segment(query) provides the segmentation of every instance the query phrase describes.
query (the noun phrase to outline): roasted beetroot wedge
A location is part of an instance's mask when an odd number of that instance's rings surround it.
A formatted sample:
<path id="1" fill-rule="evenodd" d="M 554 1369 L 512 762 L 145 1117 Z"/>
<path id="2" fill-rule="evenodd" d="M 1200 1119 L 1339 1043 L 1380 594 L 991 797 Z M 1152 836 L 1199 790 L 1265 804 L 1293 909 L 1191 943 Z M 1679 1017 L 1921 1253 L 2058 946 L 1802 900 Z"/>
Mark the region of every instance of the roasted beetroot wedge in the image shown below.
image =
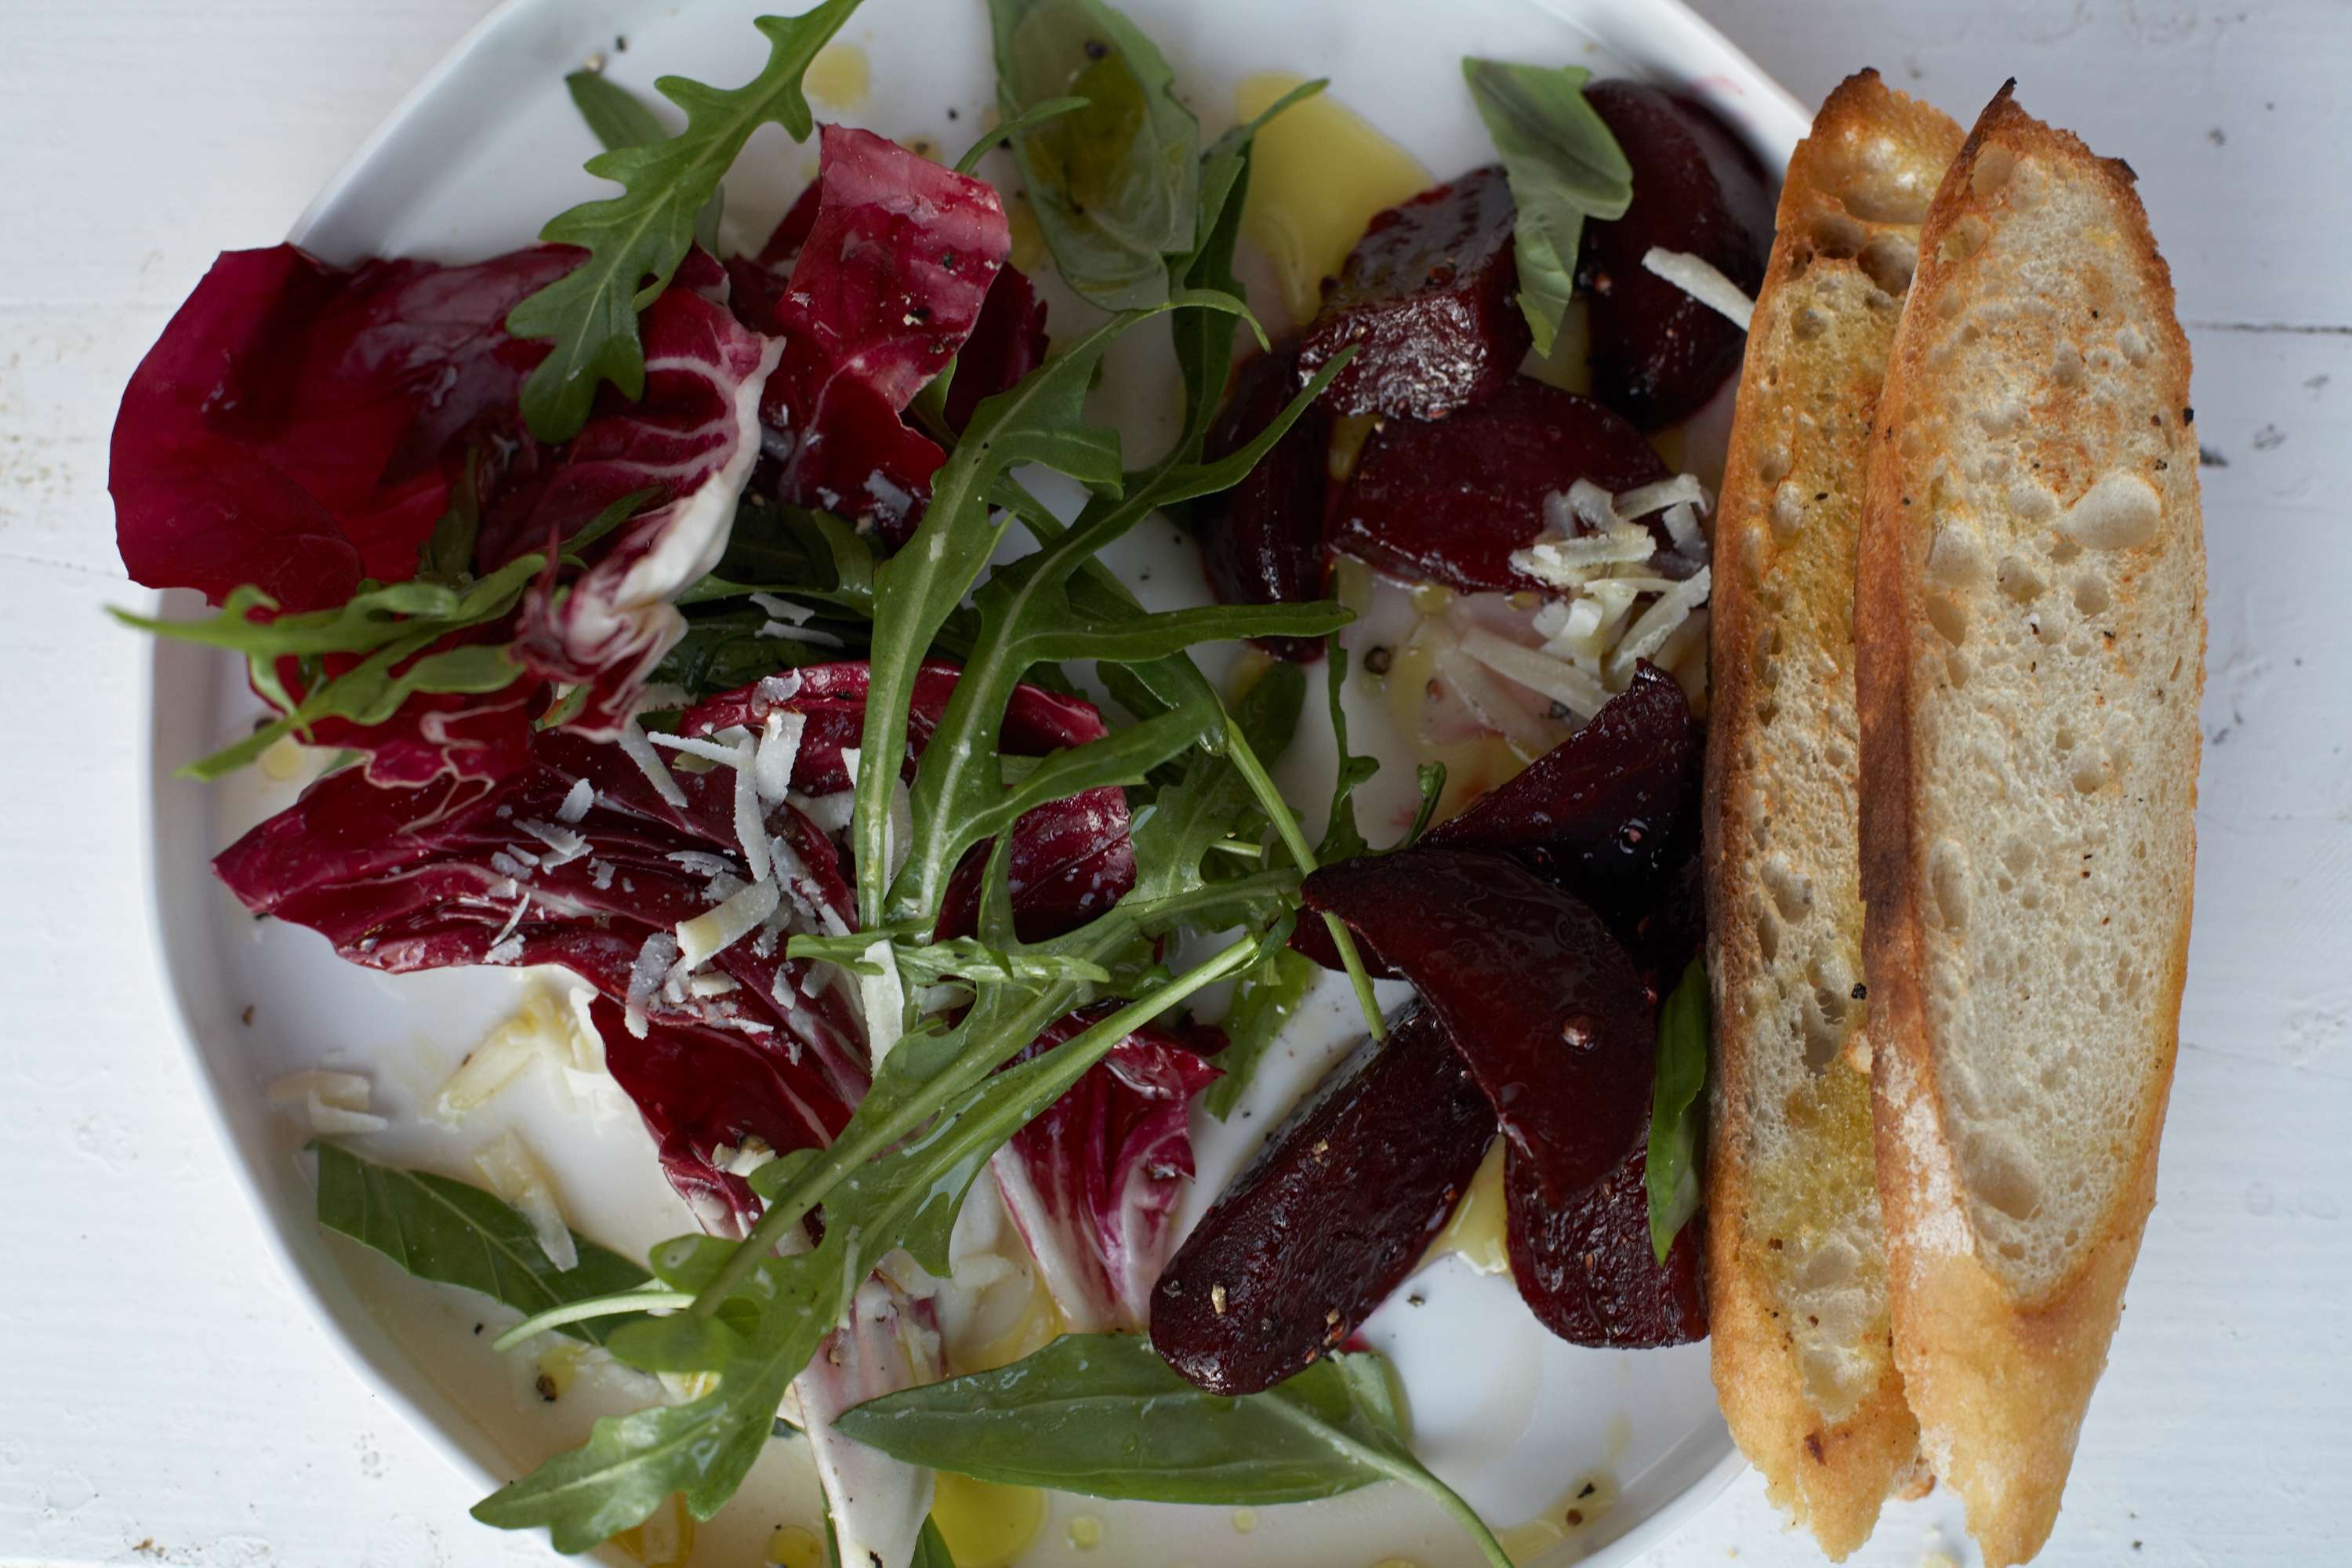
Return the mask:
<path id="1" fill-rule="evenodd" d="M 1506 856 L 1591 904 L 1634 955 L 1646 977 L 1676 973 L 1696 942 L 1691 885 L 1697 845 L 1702 735 L 1677 682 L 1644 661 L 1626 690 L 1612 699 L 1582 729 L 1462 814 L 1431 829 L 1423 844 Z M 1328 969 L 1341 967 L 1324 924 L 1304 921 L 1291 944 Z"/>
<path id="2" fill-rule="evenodd" d="M 1733 134 L 1700 105 L 1646 84 L 1612 79 L 1587 87 L 1586 97 L 1614 134 L 1632 168 L 1632 204 L 1622 218 L 1585 225 L 1576 281 L 1590 301 L 1590 357 L 1597 396 L 1646 430 L 1678 423 L 1698 410 L 1739 364 L 1746 338 L 1738 325 L 1642 265 L 1652 247 L 1695 255 L 1716 268 L 1751 297 L 1760 285 L 1774 224 L 1772 198 L 1758 163 Z"/>
<path id="3" fill-rule="evenodd" d="M 1549 1198 L 1563 1204 L 1616 1167 L 1634 1146 L 1650 1100 L 1654 1054 L 1653 1003 L 1632 961 L 1591 908 L 1507 858 L 1448 848 L 1418 848 L 1332 864 L 1308 877 L 1303 890 L 1307 908 L 1340 917 L 1386 965 L 1413 984 L 1446 1029 L 1513 1143 L 1530 1159 Z"/>
<path id="4" fill-rule="evenodd" d="M 1546 496 L 1568 490 L 1580 478 L 1616 493 L 1667 477 L 1669 470 L 1636 428 L 1599 404 L 1525 376 L 1513 376 L 1492 400 L 1438 424 L 1391 419 L 1369 440 L 1342 499 L 1333 526 L 1332 547 L 1402 578 L 1437 583 L 1466 592 L 1543 589 L 1544 584 L 1514 570 L 1508 557 L 1534 542 L 1544 528 Z"/>
<path id="5" fill-rule="evenodd" d="M 1547 1329 L 1575 1344 L 1607 1348 L 1652 1348 L 1694 1342 L 1707 1335 L 1700 1240 L 1703 1215 L 1685 1223 L 1662 1266 L 1654 1258 L 1644 1189 L 1645 1152 L 1639 1147 L 1612 1172 L 1564 1205 L 1549 1202 L 1530 1165 L 1516 1148 L 1507 1153 L 1506 1173 L 1508 1254 L 1513 1276 L 1524 1300 Z"/>
<path id="6" fill-rule="evenodd" d="M 1624 692 L 1614 697 L 1580 730 L 1459 816 L 1430 830 L 1425 844 L 1504 854 L 1591 904 L 1623 936 L 1653 909 L 1696 844 L 1702 748 L 1700 731 L 1680 687 L 1671 677 L 1644 662 Z"/>
<path id="7" fill-rule="evenodd" d="M 1326 397 L 1335 411 L 1437 420 L 1496 394 L 1515 374 L 1529 345 L 1529 330 L 1516 303 L 1515 209 L 1502 168 L 1485 167 L 1375 216 L 1336 280 L 1328 284 L 1323 309 L 1304 334 L 1299 364 L 1309 375 L 1349 342 L 1360 352 L 1332 384 Z"/>
<path id="8" fill-rule="evenodd" d="M 1219 602 L 1229 604 L 1298 603 L 1321 596 L 1328 447 L 1331 434 L 1327 395 L 1305 410 L 1287 433 L 1240 483 L 1191 509 L 1189 520 L 1201 545 L 1210 585 Z M 1227 402 L 1209 432 L 1203 456 L 1213 462 L 1247 444 L 1275 420 L 1300 387 L 1297 344 L 1284 342 L 1241 367 Z M 1319 654 L 1321 644 L 1314 639 L 1266 638 L 1259 645 L 1280 657 L 1308 660 Z"/>
<path id="9" fill-rule="evenodd" d="M 1469 1183 L 1496 1130 L 1496 1120 L 1433 1011 L 1418 1005 L 1396 1019 L 1388 1038 L 1352 1074 L 1346 1064 L 1333 1075 L 1339 1081 L 1289 1124 L 1209 1212 L 1163 1271 L 1152 1298 L 1150 1327 L 1154 1347 L 1181 1376 L 1223 1396 L 1256 1393 L 1282 1381 L 1339 1343 L 1409 1274 Z"/>

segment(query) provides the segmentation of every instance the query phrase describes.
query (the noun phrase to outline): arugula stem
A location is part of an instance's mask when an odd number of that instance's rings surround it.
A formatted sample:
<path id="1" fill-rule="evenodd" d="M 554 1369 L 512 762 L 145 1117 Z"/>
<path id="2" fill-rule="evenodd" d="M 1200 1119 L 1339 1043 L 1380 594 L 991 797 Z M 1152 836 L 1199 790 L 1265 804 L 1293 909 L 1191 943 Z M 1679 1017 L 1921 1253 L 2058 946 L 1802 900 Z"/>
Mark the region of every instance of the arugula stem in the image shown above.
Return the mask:
<path id="1" fill-rule="evenodd" d="M 929 1091 L 880 1120 L 861 1136 L 833 1144 L 791 1188 L 776 1196 L 744 1239 L 688 1307 L 696 1315 L 711 1316 L 786 1234 L 849 1173 L 923 1126 L 1025 1043 L 1025 1039 L 974 1070 L 961 1068 L 941 1074 Z M 1247 936 L 1095 1025 L 1055 1053 L 1080 1047 L 1097 1059 L 1137 1028 L 1165 1013 L 1202 987 L 1239 971 L 1254 960 L 1258 943 Z M 1067 985 L 1067 996 L 1055 995 L 1045 1021 L 1077 1004 L 1085 992 Z M 1240 882 L 1216 885 L 1215 892 L 1227 896 Z"/>
<path id="2" fill-rule="evenodd" d="M 1302 872 L 1310 874 L 1318 868 L 1318 860 L 1286 801 L 1283 798 L 1237 723 L 1227 713 L 1224 723 L 1229 754 L 1257 798 Z M 1321 916 L 1349 975 L 1372 1039 L 1385 1039 L 1385 1024 L 1373 993 L 1371 981 L 1348 928 L 1336 917 L 1327 913 Z"/>
<path id="3" fill-rule="evenodd" d="M 535 1314 L 500 1334 L 492 1343 L 493 1350 L 503 1353 L 539 1332 L 553 1330 L 572 1323 L 638 1310 L 668 1310 L 689 1307 L 694 1298 L 686 1292 L 656 1289 L 626 1292 L 568 1302 Z"/>
<path id="4" fill-rule="evenodd" d="M 1322 1440 L 1388 1476 L 1428 1494 L 1462 1526 L 1492 1568 L 1515 1568 L 1511 1559 L 1481 1517 L 1461 1496 L 1417 1461 L 1380 1446 L 1364 1442 L 1295 1403 L 1277 1387 L 1268 1392 L 1272 1406 Z"/>

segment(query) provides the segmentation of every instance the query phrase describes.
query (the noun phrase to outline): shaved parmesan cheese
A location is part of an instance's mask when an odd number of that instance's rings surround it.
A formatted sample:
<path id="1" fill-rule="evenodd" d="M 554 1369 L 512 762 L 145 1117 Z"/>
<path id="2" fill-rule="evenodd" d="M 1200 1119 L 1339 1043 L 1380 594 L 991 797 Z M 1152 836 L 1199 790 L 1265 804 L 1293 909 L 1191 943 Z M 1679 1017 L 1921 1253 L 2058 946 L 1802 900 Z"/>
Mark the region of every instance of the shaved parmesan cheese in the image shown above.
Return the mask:
<path id="1" fill-rule="evenodd" d="M 683 809 L 686 805 L 686 796 L 634 718 L 622 731 L 618 743 L 625 754 L 643 772 L 659 797 L 673 808 Z"/>
<path id="2" fill-rule="evenodd" d="M 314 1136 L 370 1133 L 383 1131 L 390 1125 L 386 1118 L 368 1112 L 373 1086 L 366 1078 L 352 1073 L 317 1069 L 284 1075 L 268 1085 L 267 1095 L 273 1103 L 300 1107 Z"/>
<path id="3" fill-rule="evenodd" d="M 1676 552 L 1688 558 L 1703 558 L 1705 552 L 1705 542 L 1697 524 L 1696 510 L 1690 504 L 1678 502 L 1664 510 L 1662 519 Z"/>
<path id="4" fill-rule="evenodd" d="M 1619 521 L 1602 532 L 1569 538 L 1540 540 L 1525 549 L 1513 552 L 1509 560 L 1514 569 L 1557 587 L 1575 589 L 1607 573 L 1612 567 L 1645 563 L 1655 551 L 1655 542 L 1644 527 Z"/>
<path id="5" fill-rule="evenodd" d="M 1434 660 L 1438 675 L 1481 726 L 1503 735 L 1522 756 L 1529 759 L 1549 750 L 1555 737 L 1496 685 L 1493 676 L 1458 644 L 1441 648 Z"/>
<path id="6" fill-rule="evenodd" d="M 869 1059 L 877 1071 L 887 1053 L 904 1035 L 905 991 L 888 940 L 877 940 L 862 953 L 863 962 L 879 972 L 871 973 L 862 973 L 858 975 L 860 996 L 867 1024 Z"/>
<path id="7" fill-rule="evenodd" d="M 452 1128 L 495 1098 L 542 1058 L 551 1060 L 562 1073 L 561 1084 L 577 1099 L 585 1099 L 601 1121 L 609 1100 L 601 1041 L 586 1011 L 593 994 L 585 988 L 559 986 L 534 980 L 519 1009 L 488 1032 L 442 1085 L 425 1113 L 434 1121 Z"/>
<path id="8" fill-rule="evenodd" d="M 591 847 L 585 837 L 567 826 L 519 817 L 515 825 L 547 846 L 547 852 L 538 858 L 540 868 L 543 869 L 557 868 L 586 856 Z"/>
<path id="9" fill-rule="evenodd" d="M 1696 255 L 1653 247 L 1644 253 L 1642 264 L 1645 270 L 1669 282 L 1746 330 L 1749 329 L 1754 305 L 1748 296 L 1711 263 Z"/>
<path id="10" fill-rule="evenodd" d="M 1687 504 L 1700 512 L 1711 511 L 1713 505 L 1712 498 L 1695 476 L 1685 473 L 1619 494 L 1613 500 L 1617 510 L 1624 518 L 1637 518 L 1679 504 Z"/>
<path id="11" fill-rule="evenodd" d="M 758 927 L 776 909 L 780 897 L 778 882 L 772 878 L 746 885 L 713 909 L 677 925 L 676 930 L 680 965 L 690 972 Z"/>
<path id="12" fill-rule="evenodd" d="M 575 1240 L 562 1215 L 551 1181 L 542 1164 L 514 1131 L 509 1130 L 477 1152 L 474 1163 L 493 1193 L 529 1219 L 540 1247 L 560 1271 L 577 1268 L 579 1260 Z"/>
<path id="13" fill-rule="evenodd" d="M 772 805 L 783 802 L 789 792 L 790 782 L 807 724 L 804 713 L 774 709 L 767 714 L 755 755 L 753 773 L 759 797 L 763 804 Z"/>
<path id="14" fill-rule="evenodd" d="M 1711 572 L 1703 566 L 1694 576 L 1661 594 L 1625 631 L 1609 656 L 1608 669 L 1612 685 L 1621 686 L 1632 677 L 1635 661 L 1654 656 L 1677 626 L 1699 605 L 1706 601 L 1711 591 Z"/>
<path id="15" fill-rule="evenodd" d="M 855 802 L 854 791 L 845 789 L 821 796 L 790 795 L 791 803 L 821 831 L 828 835 L 835 835 L 846 829 L 854 816 Z"/>
<path id="16" fill-rule="evenodd" d="M 575 781 L 557 813 L 558 821 L 566 825 L 574 825 L 583 820 L 593 804 L 595 795 L 594 788 L 586 778 Z"/>
<path id="17" fill-rule="evenodd" d="M 1608 694 L 1591 674 L 1559 659 L 1507 640 L 1482 628 L 1473 628 L 1462 637 L 1462 649 L 1487 668 L 1560 705 L 1580 721 L 1591 717 L 1605 703 Z"/>
<path id="18" fill-rule="evenodd" d="M 679 952 L 677 941 L 667 931 L 649 933 L 632 965 L 625 1007 L 625 1024 L 634 1037 L 646 1038 L 647 1030 L 646 1008 L 656 994 Z"/>
<path id="19" fill-rule="evenodd" d="M 716 739 L 657 731 L 648 737 L 652 743 L 719 764 L 741 765 L 737 746 Z"/>
<path id="20" fill-rule="evenodd" d="M 1622 526 L 1626 520 L 1617 510 L 1612 494 L 1589 479 L 1580 478 L 1571 486 L 1566 497 L 1569 511 L 1595 531 L 1608 532 Z M 1562 533 L 1574 531 L 1563 528 Z"/>

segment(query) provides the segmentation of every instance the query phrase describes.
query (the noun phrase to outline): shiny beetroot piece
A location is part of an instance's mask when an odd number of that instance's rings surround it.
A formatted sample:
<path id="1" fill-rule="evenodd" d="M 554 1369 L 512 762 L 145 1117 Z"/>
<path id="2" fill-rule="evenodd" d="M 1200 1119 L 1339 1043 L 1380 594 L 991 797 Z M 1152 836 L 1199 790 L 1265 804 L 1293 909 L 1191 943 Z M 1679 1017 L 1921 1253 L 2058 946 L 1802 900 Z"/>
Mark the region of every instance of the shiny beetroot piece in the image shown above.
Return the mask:
<path id="1" fill-rule="evenodd" d="M 1584 226 L 1576 283 L 1589 300 L 1590 354 L 1596 395 L 1645 430 L 1678 423 L 1698 410 L 1738 366 L 1746 337 L 1735 323 L 1642 266 L 1643 256 L 1653 247 L 1696 255 L 1713 265 L 1752 298 L 1760 285 L 1774 226 L 1773 198 L 1759 167 L 1734 134 L 1697 103 L 1643 83 L 1612 79 L 1588 86 L 1585 95 L 1614 134 L 1632 168 L 1632 204 L 1622 218 Z"/>
<path id="2" fill-rule="evenodd" d="M 1349 342 L 1360 352 L 1332 384 L 1327 398 L 1335 411 L 1438 420 L 1496 394 L 1514 374 L 1529 347 L 1529 330 L 1516 303 L 1515 208 L 1502 168 L 1490 165 L 1375 216 L 1336 280 L 1327 283 L 1324 305 L 1303 338 L 1299 363 L 1309 375 Z"/>
<path id="3" fill-rule="evenodd" d="M 1589 903 L 1626 938 L 1655 907 L 1697 845 L 1702 734 L 1680 687 L 1672 678 L 1644 661 L 1625 691 L 1612 698 L 1584 727 L 1461 815 L 1430 830 L 1425 844 L 1503 854 Z"/>
<path id="4" fill-rule="evenodd" d="M 1512 1142 L 1531 1160 L 1549 1197 L 1564 1203 L 1614 1168 L 1634 1146 L 1649 1105 L 1655 1051 L 1652 1000 L 1632 961 L 1591 907 L 1507 858 L 1445 848 L 1418 848 L 1328 866 L 1308 878 L 1303 890 L 1307 909 L 1340 917 L 1379 959 L 1414 984 L 1448 1032 Z"/>
<path id="5" fill-rule="evenodd" d="M 1201 545 L 1210 585 L 1219 602 L 1228 604 L 1286 604 L 1312 600 L 1322 593 L 1324 523 L 1330 423 L 1327 396 L 1307 407 L 1283 437 L 1240 483 L 1191 509 L 1188 518 Z M 1203 454 L 1211 461 L 1231 455 L 1266 428 L 1295 396 L 1300 384 L 1297 344 L 1284 342 L 1240 367 L 1227 402 L 1208 433 Z M 1322 644 L 1313 638 L 1258 638 L 1265 650 L 1286 658 L 1307 660 L 1318 657 Z"/>
<path id="6" fill-rule="evenodd" d="M 1513 376 L 1492 400 L 1438 424 L 1391 419 L 1369 440 L 1339 505 L 1331 533 L 1332 548 L 1407 580 L 1433 582 L 1466 592 L 1543 589 L 1542 584 L 1514 570 L 1508 557 L 1534 542 L 1545 526 L 1545 497 L 1567 490 L 1580 478 L 1615 493 L 1668 477 L 1669 470 L 1635 427 L 1599 404 L 1525 376 Z"/>
<path id="7" fill-rule="evenodd" d="M 1150 1328 L 1154 1348 L 1186 1379 L 1219 1395 L 1261 1392 L 1339 1345 L 1411 1271 L 1471 1180 L 1496 1130 L 1496 1121 L 1433 1010 L 1418 1005 L 1396 1019 L 1387 1039 L 1351 1077 L 1342 1066 L 1339 1083 L 1282 1132 L 1205 1216 L 1163 1272 L 1151 1300 Z"/>
<path id="8" fill-rule="evenodd" d="M 1644 1190 L 1645 1152 L 1638 1147 L 1617 1168 L 1564 1205 L 1549 1203 L 1529 1163 L 1514 1148 L 1506 1156 L 1508 1257 L 1522 1299 L 1549 1331 L 1575 1344 L 1603 1348 L 1653 1348 L 1696 1342 L 1708 1333 L 1701 1267 L 1703 1215 L 1695 1217 L 1679 1231 L 1663 1266 L 1654 1259 Z"/>
<path id="9" fill-rule="evenodd" d="M 1695 931 L 1685 940 L 1680 917 L 1697 848 L 1702 735 L 1677 682 L 1644 660 L 1625 691 L 1612 698 L 1587 724 L 1515 777 L 1426 834 L 1425 845 L 1505 855 L 1591 904 L 1635 954 L 1647 976 L 1677 972 L 1696 942 Z M 1324 924 L 1305 921 L 1295 932 L 1291 946 L 1329 969 L 1341 967 Z"/>

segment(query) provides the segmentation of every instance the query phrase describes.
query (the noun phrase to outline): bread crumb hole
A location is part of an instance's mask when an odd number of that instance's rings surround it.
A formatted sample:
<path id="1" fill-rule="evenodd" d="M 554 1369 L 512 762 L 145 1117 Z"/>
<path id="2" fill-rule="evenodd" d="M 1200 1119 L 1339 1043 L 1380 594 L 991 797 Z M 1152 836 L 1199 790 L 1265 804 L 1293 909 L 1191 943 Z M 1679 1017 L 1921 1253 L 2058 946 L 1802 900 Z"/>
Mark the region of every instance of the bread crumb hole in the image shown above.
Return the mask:
<path id="1" fill-rule="evenodd" d="M 1982 147 L 1971 172 L 1970 184 L 1972 194 L 1979 199 L 1989 199 L 2000 191 L 2008 182 L 2017 162 L 2011 149 L 1996 144 Z"/>
<path id="2" fill-rule="evenodd" d="M 2053 352 L 2050 374 L 2055 385 L 2063 389 L 2073 389 L 2081 386 L 2084 377 L 2083 358 L 2076 346 L 2067 342 L 2061 342 Z"/>
<path id="3" fill-rule="evenodd" d="M 1759 477 L 1764 483 L 1776 485 L 1789 475 L 1791 466 L 1791 458 L 1786 447 L 1777 446 L 1767 450 L 1759 461 Z"/>
<path id="4" fill-rule="evenodd" d="M 1966 853 L 1957 842 L 1944 838 L 1930 852 L 1928 868 L 1930 889 L 1936 910 L 1945 929 L 1957 933 L 1965 930 L 1969 909 L 1969 872 Z"/>
<path id="5" fill-rule="evenodd" d="M 1997 582 L 2002 593 L 2014 603 L 2026 605 L 2037 599 L 2046 589 L 2047 584 L 2032 566 L 2017 557 L 2004 557 L 1997 571 Z"/>
<path id="6" fill-rule="evenodd" d="M 2107 609 L 2111 602 L 2107 586 L 2103 579 L 2088 573 L 2076 577 L 2074 585 L 2074 596 L 2077 608 L 2085 616 L 2096 616 Z"/>
<path id="7" fill-rule="evenodd" d="M 1794 335 L 1802 342 L 1819 339 L 1826 331 L 1827 321 L 1821 312 L 1809 307 L 1799 312 L 1793 324 Z"/>
<path id="8" fill-rule="evenodd" d="M 1917 258 L 1916 244 L 1907 237 L 1893 233 L 1876 236 L 1863 246 L 1857 259 L 1862 270 L 1880 290 L 1898 299 L 1906 293 L 1916 268 Z"/>
<path id="9" fill-rule="evenodd" d="M 1926 597 L 1926 608 L 1928 619 L 1939 635 L 1956 647 L 1967 641 L 1968 628 L 1965 613 L 1950 596 L 1943 594 L 1931 594 Z"/>
<path id="10" fill-rule="evenodd" d="M 1982 217 L 1969 213 L 1946 233 L 1939 245 L 1938 255 L 1941 260 L 1948 263 L 1964 260 L 1979 251 L 1990 236 L 1990 226 Z"/>
<path id="11" fill-rule="evenodd" d="M 1867 234 L 1862 224 L 1846 216 L 1832 213 L 1818 216 L 1813 222 L 1811 237 L 1814 249 L 1822 256 L 1832 258 L 1854 257 L 1865 241 Z"/>
<path id="12" fill-rule="evenodd" d="M 2071 781 L 2074 789 L 2080 794 L 2088 795 L 2097 792 L 2105 782 L 2105 772 L 2100 763 L 2095 758 L 2085 758 L 2076 763 L 2072 772 Z"/>

